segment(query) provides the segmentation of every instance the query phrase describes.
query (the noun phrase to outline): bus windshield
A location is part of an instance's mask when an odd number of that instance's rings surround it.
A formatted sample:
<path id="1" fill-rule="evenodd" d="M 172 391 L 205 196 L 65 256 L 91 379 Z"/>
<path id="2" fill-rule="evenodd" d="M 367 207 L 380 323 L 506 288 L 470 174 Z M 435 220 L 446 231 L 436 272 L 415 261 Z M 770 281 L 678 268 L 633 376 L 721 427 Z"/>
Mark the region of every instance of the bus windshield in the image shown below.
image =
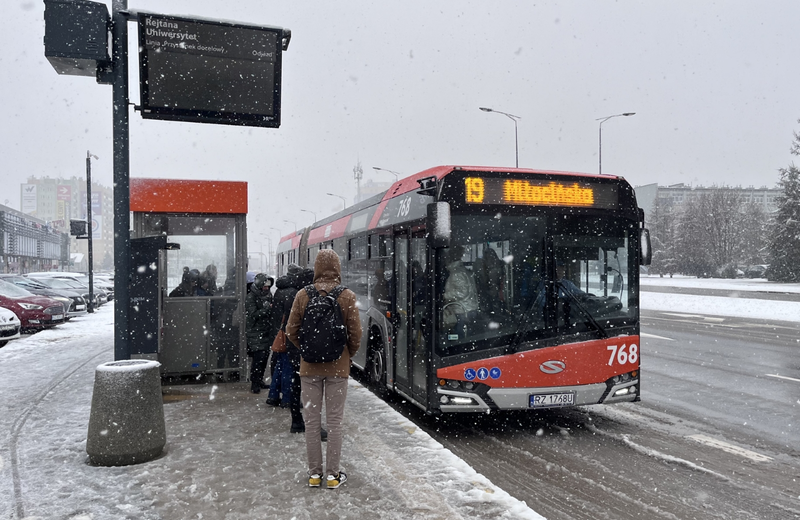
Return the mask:
<path id="1" fill-rule="evenodd" d="M 637 267 L 630 251 L 636 231 L 636 223 L 627 219 L 551 213 L 533 216 L 497 215 L 453 215 L 451 246 L 438 251 L 439 257 L 436 289 L 439 303 L 437 347 L 441 356 L 503 346 L 517 347 L 523 343 L 565 335 L 586 334 L 590 337 L 606 337 L 624 333 L 624 326 L 634 325 L 637 317 L 636 300 L 630 289 L 630 275 Z"/>

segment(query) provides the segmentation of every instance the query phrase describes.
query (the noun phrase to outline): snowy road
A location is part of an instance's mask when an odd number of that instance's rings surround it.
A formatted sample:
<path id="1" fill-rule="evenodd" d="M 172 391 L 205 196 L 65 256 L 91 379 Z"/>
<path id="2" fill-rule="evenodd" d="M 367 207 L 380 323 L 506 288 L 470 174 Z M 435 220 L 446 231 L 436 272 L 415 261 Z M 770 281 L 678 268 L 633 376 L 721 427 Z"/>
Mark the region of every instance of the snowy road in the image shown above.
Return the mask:
<path id="1" fill-rule="evenodd" d="M 643 306 L 659 310 L 643 310 L 642 369 L 643 373 L 642 402 L 628 404 L 478 418 L 457 417 L 433 422 L 406 408 L 417 423 L 423 425 L 437 440 L 504 489 L 549 519 L 747 519 L 800 519 L 800 430 L 797 423 L 800 409 L 800 303 L 751 299 L 746 292 L 739 298 L 646 292 L 642 295 Z M 766 321 L 761 316 L 778 317 L 788 321 Z"/>

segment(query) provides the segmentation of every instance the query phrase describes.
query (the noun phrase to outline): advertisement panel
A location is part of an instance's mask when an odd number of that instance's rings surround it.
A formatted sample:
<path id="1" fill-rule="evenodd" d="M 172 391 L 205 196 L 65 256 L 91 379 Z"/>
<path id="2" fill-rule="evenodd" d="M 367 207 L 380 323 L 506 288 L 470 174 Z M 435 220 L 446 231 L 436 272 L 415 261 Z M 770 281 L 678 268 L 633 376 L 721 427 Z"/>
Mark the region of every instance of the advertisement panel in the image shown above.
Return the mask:
<path id="1" fill-rule="evenodd" d="M 37 184 L 21 184 L 21 211 L 24 213 L 35 216 L 37 212 Z"/>
<path id="2" fill-rule="evenodd" d="M 93 212 L 92 219 L 92 239 L 95 240 L 102 239 L 102 216 L 99 214 L 95 215 Z"/>

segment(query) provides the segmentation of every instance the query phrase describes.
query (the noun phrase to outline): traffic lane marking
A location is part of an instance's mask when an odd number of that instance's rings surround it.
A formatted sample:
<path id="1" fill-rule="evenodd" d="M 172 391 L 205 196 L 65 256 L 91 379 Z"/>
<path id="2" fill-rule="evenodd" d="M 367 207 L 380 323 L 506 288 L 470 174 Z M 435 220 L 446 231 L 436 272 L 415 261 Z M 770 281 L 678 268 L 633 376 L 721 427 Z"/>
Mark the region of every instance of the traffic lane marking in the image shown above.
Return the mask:
<path id="1" fill-rule="evenodd" d="M 766 376 L 776 378 L 793 381 L 796 382 L 800 382 L 800 379 L 790 377 L 786 376 L 782 376 L 777 374 L 765 374 Z"/>
<path id="2" fill-rule="evenodd" d="M 670 341 L 675 341 L 674 339 L 656 335 L 647 333 L 640 333 L 640 337 Z"/>
<path id="3" fill-rule="evenodd" d="M 700 434 L 687 436 L 688 438 L 705 445 L 717 448 L 723 451 L 741 456 L 757 462 L 768 462 L 773 460 L 772 458 L 728 443 Z"/>

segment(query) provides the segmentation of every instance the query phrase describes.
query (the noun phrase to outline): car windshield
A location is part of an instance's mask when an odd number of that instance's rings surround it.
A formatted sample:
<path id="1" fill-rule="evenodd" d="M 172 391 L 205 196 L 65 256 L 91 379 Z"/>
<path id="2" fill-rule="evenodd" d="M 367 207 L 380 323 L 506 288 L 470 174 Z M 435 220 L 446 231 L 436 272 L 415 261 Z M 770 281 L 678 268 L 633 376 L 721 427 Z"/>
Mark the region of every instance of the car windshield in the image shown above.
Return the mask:
<path id="1" fill-rule="evenodd" d="M 588 333 L 605 337 L 611 328 L 615 333 L 635 319 L 637 312 L 629 287 L 632 269 L 628 252 L 633 223 L 582 216 L 510 216 L 498 215 L 453 216 L 451 247 L 439 251 L 437 286 L 440 304 L 438 344 L 445 355 L 499 346 L 513 345 L 561 334 Z"/>
<path id="2" fill-rule="evenodd" d="M 14 298 L 32 296 L 32 293 L 24 289 L 6 281 L 0 280 L 0 295 Z"/>

